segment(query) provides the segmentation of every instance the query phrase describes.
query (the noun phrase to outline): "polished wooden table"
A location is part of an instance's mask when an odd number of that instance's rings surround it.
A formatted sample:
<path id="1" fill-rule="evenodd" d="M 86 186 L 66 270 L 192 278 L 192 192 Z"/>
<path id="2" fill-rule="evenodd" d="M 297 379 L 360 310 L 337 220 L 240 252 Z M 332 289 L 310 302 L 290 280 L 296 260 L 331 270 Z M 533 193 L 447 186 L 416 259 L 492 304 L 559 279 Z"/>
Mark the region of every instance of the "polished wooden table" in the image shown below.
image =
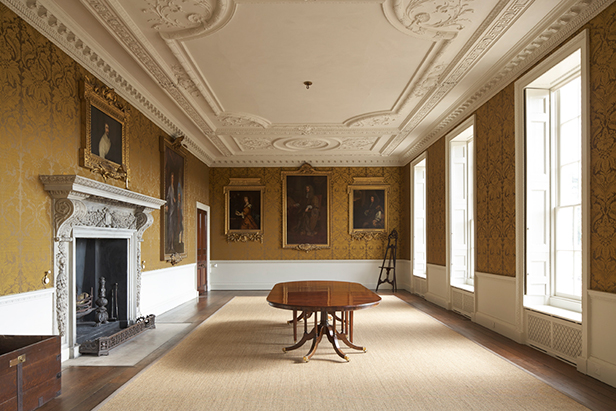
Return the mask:
<path id="1" fill-rule="evenodd" d="M 300 341 L 289 347 L 283 348 L 283 352 L 285 352 L 299 348 L 307 341 L 312 339 L 311 351 L 303 358 L 306 363 L 315 353 L 319 343 L 324 335 L 328 338 L 336 353 L 342 358 L 349 361 L 348 357 L 341 351 L 338 341 L 343 341 L 348 347 L 366 352 L 366 348 L 353 344 L 353 315 L 354 311 L 378 305 L 381 299 L 377 294 L 358 283 L 334 281 L 296 281 L 276 284 L 267 297 L 269 304 L 274 307 L 293 311 L 294 341 L 298 340 L 296 333 L 298 319 L 303 319 L 304 325 L 304 334 Z M 308 332 L 308 318 L 314 314 L 314 327 Z M 336 321 L 340 322 L 340 331 L 338 331 Z M 317 320 L 317 314 L 320 314 L 320 320 Z M 336 315 L 340 311 L 340 318 Z M 298 316 L 299 311 L 303 313 Z"/>

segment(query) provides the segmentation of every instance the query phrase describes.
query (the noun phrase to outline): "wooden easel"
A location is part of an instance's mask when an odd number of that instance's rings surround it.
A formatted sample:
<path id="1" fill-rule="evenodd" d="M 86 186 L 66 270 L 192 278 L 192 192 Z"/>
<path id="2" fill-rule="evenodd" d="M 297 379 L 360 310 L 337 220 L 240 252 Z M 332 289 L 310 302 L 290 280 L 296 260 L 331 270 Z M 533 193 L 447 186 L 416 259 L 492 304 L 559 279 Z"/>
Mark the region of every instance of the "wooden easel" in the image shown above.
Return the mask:
<path id="1" fill-rule="evenodd" d="M 397 290 L 395 269 L 396 261 L 396 254 L 398 234 L 394 228 L 388 237 L 388 242 L 383 262 L 382 264 L 376 289 L 375 291 L 378 291 L 379 285 L 383 283 L 391 284 L 394 292 L 398 291 Z M 386 272 L 385 278 L 383 278 L 383 270 L 387 271 Z"/>

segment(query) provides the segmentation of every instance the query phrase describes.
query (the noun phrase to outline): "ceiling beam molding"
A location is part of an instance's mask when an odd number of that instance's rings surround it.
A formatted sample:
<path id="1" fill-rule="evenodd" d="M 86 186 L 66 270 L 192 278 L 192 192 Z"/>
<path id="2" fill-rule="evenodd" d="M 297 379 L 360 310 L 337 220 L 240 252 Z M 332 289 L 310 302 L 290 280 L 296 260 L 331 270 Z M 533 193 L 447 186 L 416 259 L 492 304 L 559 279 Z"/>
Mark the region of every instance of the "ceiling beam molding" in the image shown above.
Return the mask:
<path id="1" fill-rule="evenodd" d="M 401 157 L 404 162 L 409 162 L 419 155 L 431 145 L 453 129 L 457 123 L 482 105 L 512 82 L 521 74 L 553 50 L 564 40 L 610 5 L 615 0 L 580 0 L 574 2 L 562 13 L 556 16 L 545 24 L 539 34 L 535 35 L 531 41 L 521 41 L 522 47 L 513 57 L 506 58 L 504 62 L 494 66 L 503 67 L 494 74 L 477 90 L 470 96 L 464 96 L 454 110 L 445 113 L 438 126 L 429 133 L 420 138 L 417 143 L 410 147 Z"/>

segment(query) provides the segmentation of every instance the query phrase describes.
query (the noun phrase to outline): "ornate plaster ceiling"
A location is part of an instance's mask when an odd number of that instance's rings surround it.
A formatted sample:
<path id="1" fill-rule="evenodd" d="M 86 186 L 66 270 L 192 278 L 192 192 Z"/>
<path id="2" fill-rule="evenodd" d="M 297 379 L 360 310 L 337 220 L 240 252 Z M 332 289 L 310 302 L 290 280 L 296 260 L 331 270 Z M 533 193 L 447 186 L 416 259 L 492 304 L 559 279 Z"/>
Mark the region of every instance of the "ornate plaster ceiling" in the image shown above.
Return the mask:
<path id="1" fill-rule="evenodd" d="M 123 96 L 168 133 L 183 136 L 187 148 L 210 166 L 295 166 L 307 161 L 316 166 L 380 165 L 404 165 L 421 152 L 558 43 L 614 0 L 121 0 L 1 0 Z M 313 82 L 308 90 L 303 83 Z"/>

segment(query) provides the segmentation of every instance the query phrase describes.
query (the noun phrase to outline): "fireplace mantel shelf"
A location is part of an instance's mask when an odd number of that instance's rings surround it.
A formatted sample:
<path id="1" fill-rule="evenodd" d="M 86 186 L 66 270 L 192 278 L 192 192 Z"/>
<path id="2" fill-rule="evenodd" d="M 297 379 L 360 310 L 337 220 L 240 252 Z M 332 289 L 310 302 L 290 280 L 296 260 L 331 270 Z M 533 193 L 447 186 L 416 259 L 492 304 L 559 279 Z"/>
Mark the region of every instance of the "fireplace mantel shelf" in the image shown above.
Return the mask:
<path id="1" fill-rule="evenodd" d="M 154 209 L 158 209 L 167 202 L 161 199 L 152 197 L 90 179 L 77 175 L 39 175 L 40 179 L 44 185 L 44 189 L 54 198 L 65 198 L 70 195 L 78 195 L 115 201 L 136 206 Z"/>

